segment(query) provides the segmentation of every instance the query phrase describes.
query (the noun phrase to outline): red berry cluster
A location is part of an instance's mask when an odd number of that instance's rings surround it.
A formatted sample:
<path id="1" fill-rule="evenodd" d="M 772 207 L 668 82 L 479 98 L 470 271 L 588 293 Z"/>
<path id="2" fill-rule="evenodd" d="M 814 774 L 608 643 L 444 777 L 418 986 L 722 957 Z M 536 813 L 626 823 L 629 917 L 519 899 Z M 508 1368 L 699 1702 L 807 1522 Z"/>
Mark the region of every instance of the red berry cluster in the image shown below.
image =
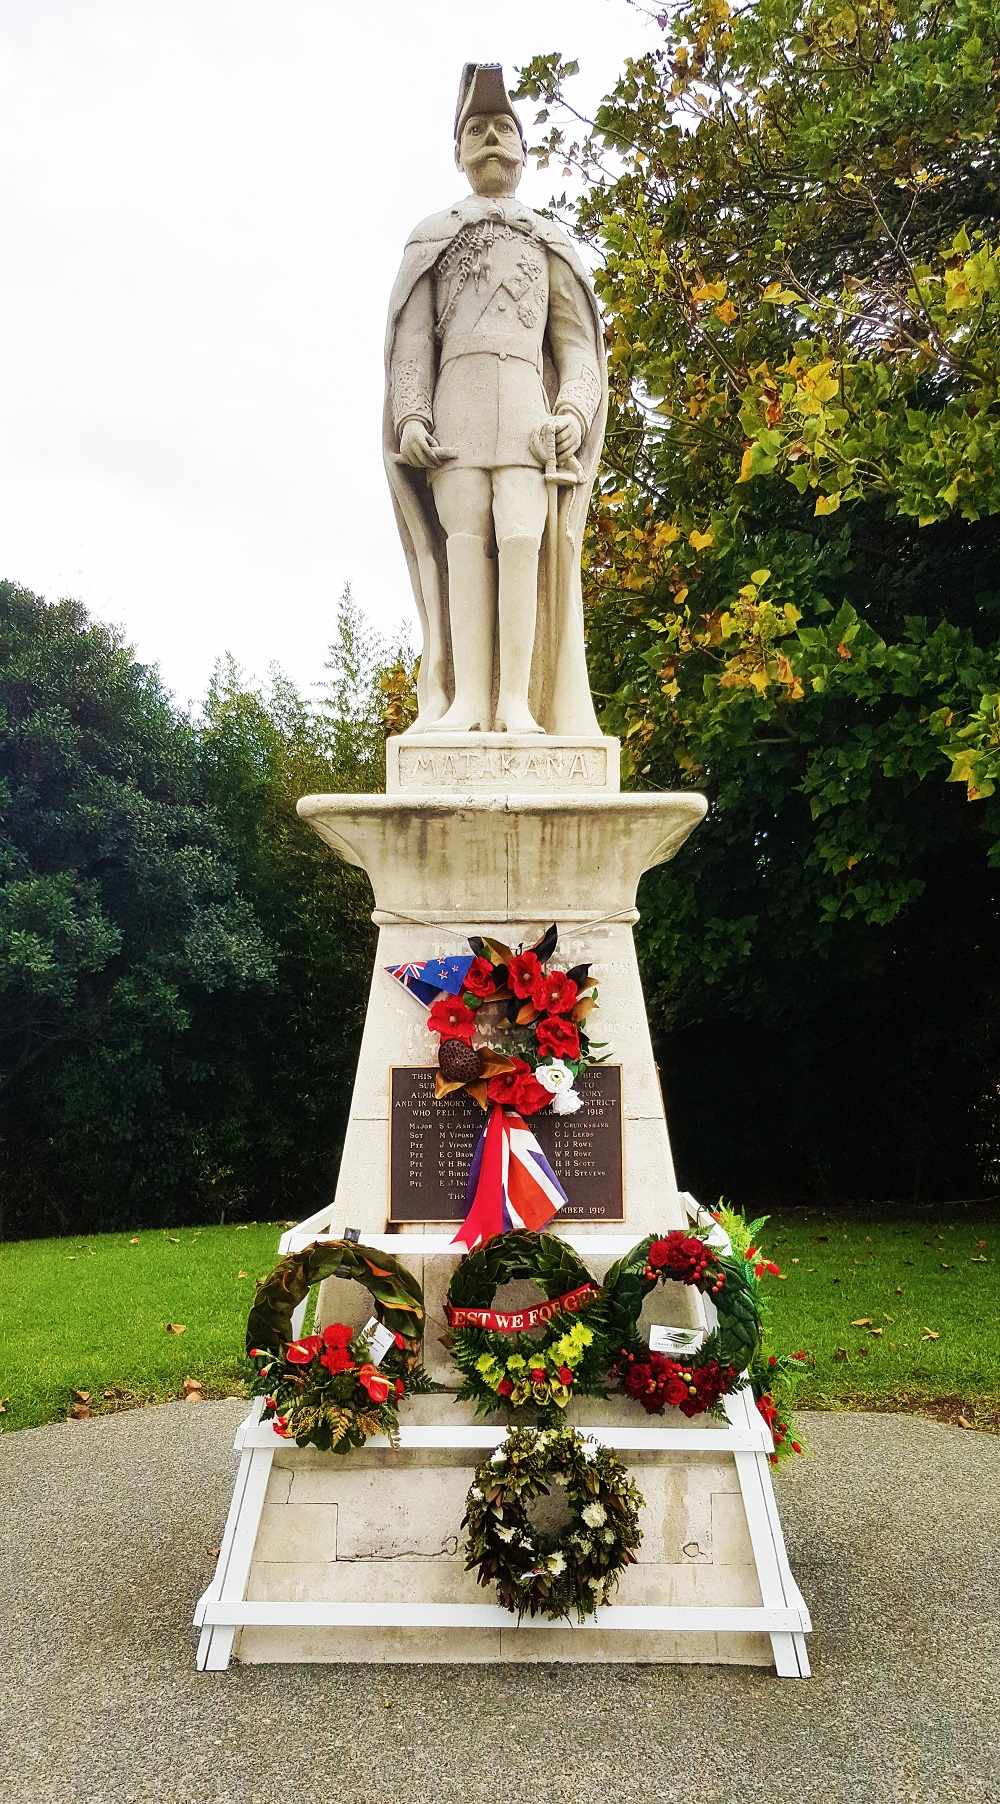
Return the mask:
<path id="1" fill-rule="evenodd" d="M 734 1366 L 722 1366 L 717 1360 L 701 1365 L 688 1366 L 653 1351 L 640 1360 L 623 1348 L 622 1352 L 625 1361 L 624 1388 L 628 1395 L 641 1403 L 646 1412 L 660 1414 L 668 1406 L 676 1407 L 689 1418 L 712 1408 L 732 1385 L 738 1374 Z"/>
<path id="2" fill-rule="evenodd" d="M 698 1286 L 716 1296 L 725 1285 L 725 1271 L 718 1263 L 715 1253 L 703 1240 L 677 1229 L 650 1243 L 643 1277 L 651 1282 L 666 1276 L 686 1284 Z M 713 1282 L 705 1283 L 706 1274 L 713 1266 L 719 1266 Z"/>

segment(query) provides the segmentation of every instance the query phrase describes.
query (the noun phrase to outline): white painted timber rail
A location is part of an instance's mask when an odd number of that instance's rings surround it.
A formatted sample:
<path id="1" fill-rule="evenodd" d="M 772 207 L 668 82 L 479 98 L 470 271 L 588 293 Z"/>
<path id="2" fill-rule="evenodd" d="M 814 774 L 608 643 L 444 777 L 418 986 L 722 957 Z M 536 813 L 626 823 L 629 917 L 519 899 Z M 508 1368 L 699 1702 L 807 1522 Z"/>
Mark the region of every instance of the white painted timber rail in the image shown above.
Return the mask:
<path id="1" fill-rule="evenodd" d="M 762 1418 L 758 1429 L 754 1424 L 713 1428 L 649 1428 L 613 1425 L 573 1423 L 579 1432 L 611 1448 L 639 1452 L 678 1450 L 689 1452 L 769 1452 L 774 1446 Z M 400 1426 L 396 1444 L 401 1450 L 418 1449 L 489 1450 L 502 1445 L 508 1432 L 506 1428 L 457 1424 L 453 1426 Z M 236 1432 L 236 1451 L 265 1448 L 275 1451 L 295 1445 L 294 1441 L 274 1433 L 271 1423 L 250 1419 Z M 386 1449 L 392 1445 L 385 1435 L 368 1436 L 364 1447 Z"/>
<path id="2" fill-rule="evenodd" d="M 201 1618 L 204 1625 L 294 1627 L 502 1628 L 511 1628 L 697 1632 L 801 1632 L 809 1627 L 808 1614 L 801 1607 L 608 1605 L 580 1623 L 572 1619 L 522 1618 L 496 1604 L 435 1604 L 296 1602 L 237 1602 L 207 1599 Z"/>

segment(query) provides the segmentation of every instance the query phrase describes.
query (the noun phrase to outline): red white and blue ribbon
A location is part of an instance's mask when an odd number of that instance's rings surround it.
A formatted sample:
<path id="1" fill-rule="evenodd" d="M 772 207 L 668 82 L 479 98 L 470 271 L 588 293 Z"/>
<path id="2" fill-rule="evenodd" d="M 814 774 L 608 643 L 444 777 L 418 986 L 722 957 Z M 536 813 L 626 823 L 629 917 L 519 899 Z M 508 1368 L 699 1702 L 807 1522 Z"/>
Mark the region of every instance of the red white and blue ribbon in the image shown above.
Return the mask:
<path id="1" fill-rule="evenodd" d="M 475 1246 L 516 1227 L 539 1230 L 547 1225 L 569 1199 L 538 1142 L 516 1111 L 494 1103 L 490 1108 L 489 1119 L 473 1155 L 466 1184 L 465 1219 L 453 1241 L 471 1251 Z"/>

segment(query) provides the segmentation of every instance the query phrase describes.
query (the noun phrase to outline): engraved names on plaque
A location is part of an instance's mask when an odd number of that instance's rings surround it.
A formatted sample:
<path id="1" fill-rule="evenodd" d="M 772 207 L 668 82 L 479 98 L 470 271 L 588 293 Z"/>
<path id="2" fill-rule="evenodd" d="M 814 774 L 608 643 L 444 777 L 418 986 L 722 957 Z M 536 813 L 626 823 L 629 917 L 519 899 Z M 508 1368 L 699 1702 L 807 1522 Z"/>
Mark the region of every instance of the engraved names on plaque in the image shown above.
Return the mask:
<path id="1" fill-rule="evenodd" d="M 472 1098 L 460 1093 L 436 1101 L 432 1066 L 400 1067 L 390 1069 L 390 1102 L 389 1219 L 391 1223 L 458 1222 L 464 1218 L 466 1177 L 475 1148 L 487 1118 Z M 605 1066 L 588 1068 L 576 1081 L 584 1105 L 574 1116 L 556 1116 L 549 1109 L 527 1121 L 570 1199 L 559 1214 L 562 1221 L 620 1221 L 624 1219 L 621 1089 L 621 1067 Z"/>

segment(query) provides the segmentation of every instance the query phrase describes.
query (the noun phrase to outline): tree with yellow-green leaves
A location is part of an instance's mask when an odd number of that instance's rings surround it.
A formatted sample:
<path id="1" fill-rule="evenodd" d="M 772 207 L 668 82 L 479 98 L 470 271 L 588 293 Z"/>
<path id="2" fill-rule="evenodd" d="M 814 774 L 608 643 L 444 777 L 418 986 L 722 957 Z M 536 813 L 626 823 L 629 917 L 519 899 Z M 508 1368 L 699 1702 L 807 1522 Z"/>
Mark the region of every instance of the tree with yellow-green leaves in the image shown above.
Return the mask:
<path id="1" fill-rule="evenodd" d="M 732 1110 L 753 1170 L 755 1121 L 782 1114 L 794 1148 L 785 1162 L 817 1189 L 966 1193 L 995 1180 L 1000 830 L 1000 16 L 992 1 L 806 0 L 693 0 L 660 13 L 648 54 L 630 62 L 591 120 L 574 110 L 573 63 L 542 55 L 521 70 L 521 94 L 537 102 L 534 136 L 539 161 L 581 178 L 552 208 L 593 253 L 606 323 L 613 399 L 605 466 L 584 553 L 590 663 L 606 729 L 621 733 L 635 783 L 705 788 L 712 812 L 684 859 L 650 882 L 644 955 L 659 1024 L 685 1043 L 676 1083 L 717 1110 Z M 855 1134 L 866 1136 L 870 1180 L 837 1177 L 847 1089 Z"/>

